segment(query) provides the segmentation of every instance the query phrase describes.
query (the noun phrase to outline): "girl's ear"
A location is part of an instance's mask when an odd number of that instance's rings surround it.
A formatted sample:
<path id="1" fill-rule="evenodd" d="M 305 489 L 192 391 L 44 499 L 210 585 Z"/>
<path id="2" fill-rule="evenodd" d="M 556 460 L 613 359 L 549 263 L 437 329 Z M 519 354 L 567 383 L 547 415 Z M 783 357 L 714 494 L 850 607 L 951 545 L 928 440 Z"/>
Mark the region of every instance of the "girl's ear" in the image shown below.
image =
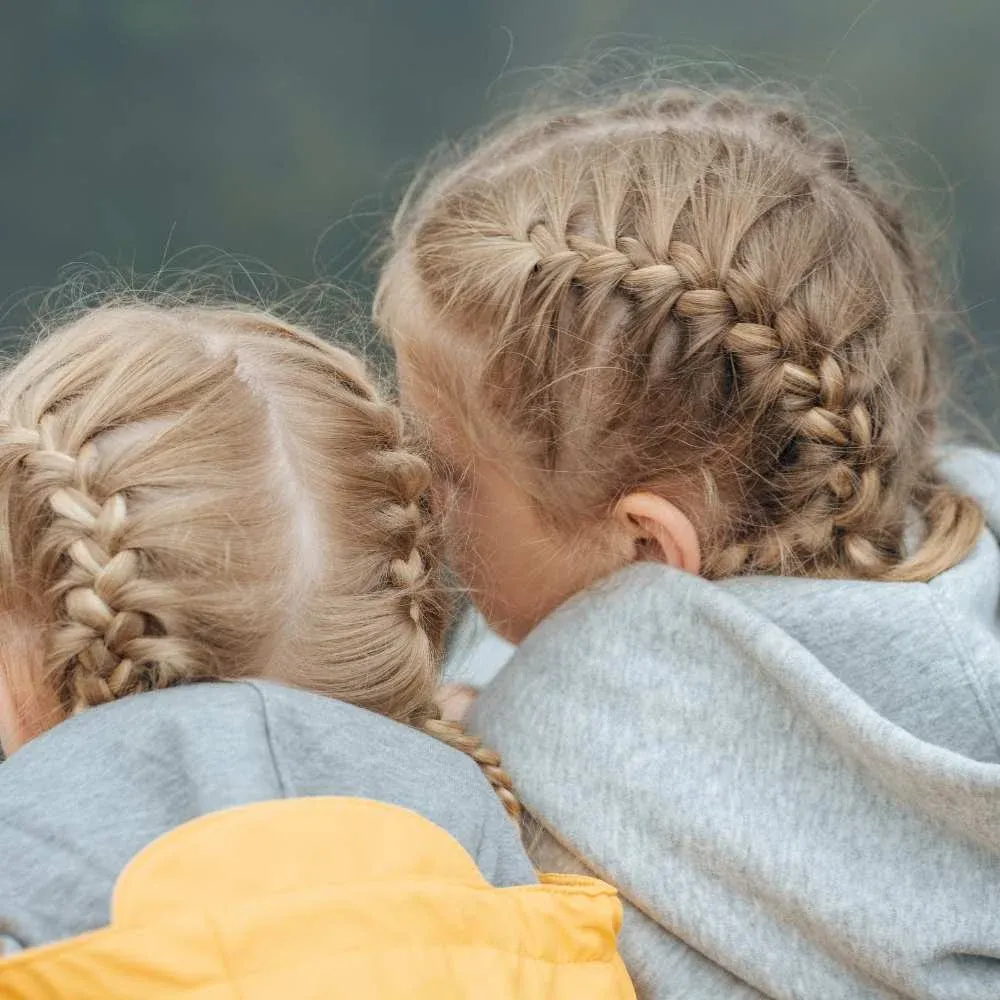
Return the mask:
<path id="1" fill-rule="evenodd" d="M 693 524 L 686 514 L 668 500 L 649 492 L 637 492 L 626 495 L 615 507 L 614 518 L 631 535 L 633 546 L 633 561 L 653 559 L 690 573 L 697 575 L 700 569 L 701 559 L 700 544 Z"/>

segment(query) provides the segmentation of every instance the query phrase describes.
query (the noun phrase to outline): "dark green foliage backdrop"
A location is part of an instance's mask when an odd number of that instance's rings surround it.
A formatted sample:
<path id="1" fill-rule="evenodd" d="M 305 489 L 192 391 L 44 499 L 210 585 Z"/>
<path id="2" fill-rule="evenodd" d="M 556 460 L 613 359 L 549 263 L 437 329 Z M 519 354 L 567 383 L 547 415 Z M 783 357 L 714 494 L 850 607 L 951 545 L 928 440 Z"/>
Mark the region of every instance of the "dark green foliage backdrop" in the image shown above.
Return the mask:
<path id="1" fill-rule="evenodd" d="M 699 62 L 733 60 L 755 73 L 787 81 L 845 109 L 849 118 L 877 136 L 920 187 L 929 212 L 949 223 L 961 256 L 956 301 L 964 306 L 978 346 L 964 345 L 961 359 L 969 374 L 955 398 L 972 399 L 987 424 L 1000 431 L 991 358 L 1000 346 L 993 243 L 1000 234 L 1000 60 L 1000 5 L 993 0 L 809 0 L 513 0 L 475 3 L 441 0 L 13 0 L 5 6 L 0 45 L 0 298 L 7 303 L 5 329 L 16 325 L 24 292 L 56 282 L 61 265 L 92 255 L 145 273 L 158 268 L 165 254 L 199 244 L 247 254 L 294 278 L 342 277 L 364 290 L 372 278 L 362 261 L 407 176 L 435 143 L 481 125 L 547 76 L 539 67 L 575 63 L 598 47 L 617 45 Z"/>

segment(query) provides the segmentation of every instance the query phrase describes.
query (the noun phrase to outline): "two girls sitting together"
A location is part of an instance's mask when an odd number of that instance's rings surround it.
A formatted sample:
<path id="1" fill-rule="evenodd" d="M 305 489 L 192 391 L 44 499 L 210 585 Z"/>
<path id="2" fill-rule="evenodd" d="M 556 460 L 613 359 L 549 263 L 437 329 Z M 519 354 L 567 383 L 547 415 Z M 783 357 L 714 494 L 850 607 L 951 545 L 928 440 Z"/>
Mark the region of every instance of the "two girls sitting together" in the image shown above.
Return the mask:
<path id="1" fill-rule="evenodd" d="M 351 353 L 276 317 L 232 306 L 109 303 L 49 332 L 0 383 L 0 807 L 0 998 L 165 998 L 618 998 L 995 1000 L 1000 990 L 1000 459 L 944 444 L 937 417 L 944 385 L 938 281 L 902 214 L 835 134 L 793 109 L 747 95 L 670 90 L 514 122 L 429 180 L 401 211 L 376 299 L 375 321 L 396 352 L 404 417 Z M 441 720 L 436 700 L 452 601 L 447 562 L 492 626 L 519 648 L 461 726 Z"/>

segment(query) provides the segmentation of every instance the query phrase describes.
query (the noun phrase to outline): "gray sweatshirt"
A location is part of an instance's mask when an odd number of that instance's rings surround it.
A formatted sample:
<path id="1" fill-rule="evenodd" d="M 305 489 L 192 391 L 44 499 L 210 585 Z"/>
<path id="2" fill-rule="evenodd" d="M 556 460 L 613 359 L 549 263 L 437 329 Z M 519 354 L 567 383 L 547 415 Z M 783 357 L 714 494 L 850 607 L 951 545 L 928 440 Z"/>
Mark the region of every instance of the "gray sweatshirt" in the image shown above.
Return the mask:
<path id="1" fill-rule="evenodd" d="M 498 886 L 532 883 L 535 874 L 497 797 L 473 761 L 427 736 L 374 714 L 325 697 L 263 682 L 197 685 L 133 696 L 86 712 L 55 727 L 0 764 L 0 936 L 9 951 L 82 933 L 108 924 L 113 885 L 127 861 L 161 834 L 191 819 L 224 808 L 269 799 L 327 795 L 362 797 L 403 806 L 425 816 L 453 835 L 476 861 L 485 877 Z"/>
<path id="2" fill-rule="evenodd" d="M 532 633 L 479 699 L 472 725 L 498 749 L 539 827 L 533 854 L 543 867 L 596 871 L 618 886 L 629 903 L 621 945 L 642 996 L 704 1000 L 914 998 L 996 1000 L 1000 997 L 1000 577 L 1000 457 L 965 450 L 948 458 L 947 474 L 985 506 L 990 524 L 969 559 L 925 585 L 748 577 L 715 583 L 650 563 L 632 567 L 566 604 Z"/>

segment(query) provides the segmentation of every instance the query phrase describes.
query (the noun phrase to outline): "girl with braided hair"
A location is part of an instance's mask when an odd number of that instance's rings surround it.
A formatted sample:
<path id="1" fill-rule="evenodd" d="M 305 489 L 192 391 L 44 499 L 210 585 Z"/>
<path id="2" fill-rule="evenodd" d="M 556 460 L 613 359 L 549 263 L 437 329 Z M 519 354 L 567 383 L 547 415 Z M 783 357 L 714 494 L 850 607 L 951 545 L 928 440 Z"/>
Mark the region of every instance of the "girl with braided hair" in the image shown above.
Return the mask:
<path id="1" fill-rule="evenodd" d="M 857 163 L 839 134 L 771 98 L 679 89 L 582 106 L 504 126 L 409 196 L 398 215 L 375 315 L 397 352 L 404 401 L 423 420 L 437 456 L 437 495 L 448 516 L 453 561 L 489 623 L 520 648 L 474 705 L 473 729 L 502 752 L 529 813 L 530 848 L 546 867 L 601 872 L 628 899 L 622 949 L 641 994 L 658 998 L 977 998 L 1000 997 L 1000 460 L 988 453 L 944 448 L 937 418 L 942 388 L 935 282 L 898 206 Z"/>
<path id="2" fill-rule="evenodd" d="M 270 315 L 233 308 L 132 303 L 98 307 L 44 338 L 0 382 L 0 734 L 7 760 L 0 767 L 0 964 L 0 995 L 9 1000 L 65 995 L 75 1000 L 206 995 L 300 998 L 348 994 L 368 997 L 625 998 L 634 995 L 614 947 L 620 907 L 610 889 L 591 880 L 539 884 L 504 810 L 519 811 L 498 757 L 437 713 L 433 699 L 448 611 L 434 528 L 424 501 L 430 470 L 407 442 L 399 411 L 380 396 L 356 357 Z"/>

